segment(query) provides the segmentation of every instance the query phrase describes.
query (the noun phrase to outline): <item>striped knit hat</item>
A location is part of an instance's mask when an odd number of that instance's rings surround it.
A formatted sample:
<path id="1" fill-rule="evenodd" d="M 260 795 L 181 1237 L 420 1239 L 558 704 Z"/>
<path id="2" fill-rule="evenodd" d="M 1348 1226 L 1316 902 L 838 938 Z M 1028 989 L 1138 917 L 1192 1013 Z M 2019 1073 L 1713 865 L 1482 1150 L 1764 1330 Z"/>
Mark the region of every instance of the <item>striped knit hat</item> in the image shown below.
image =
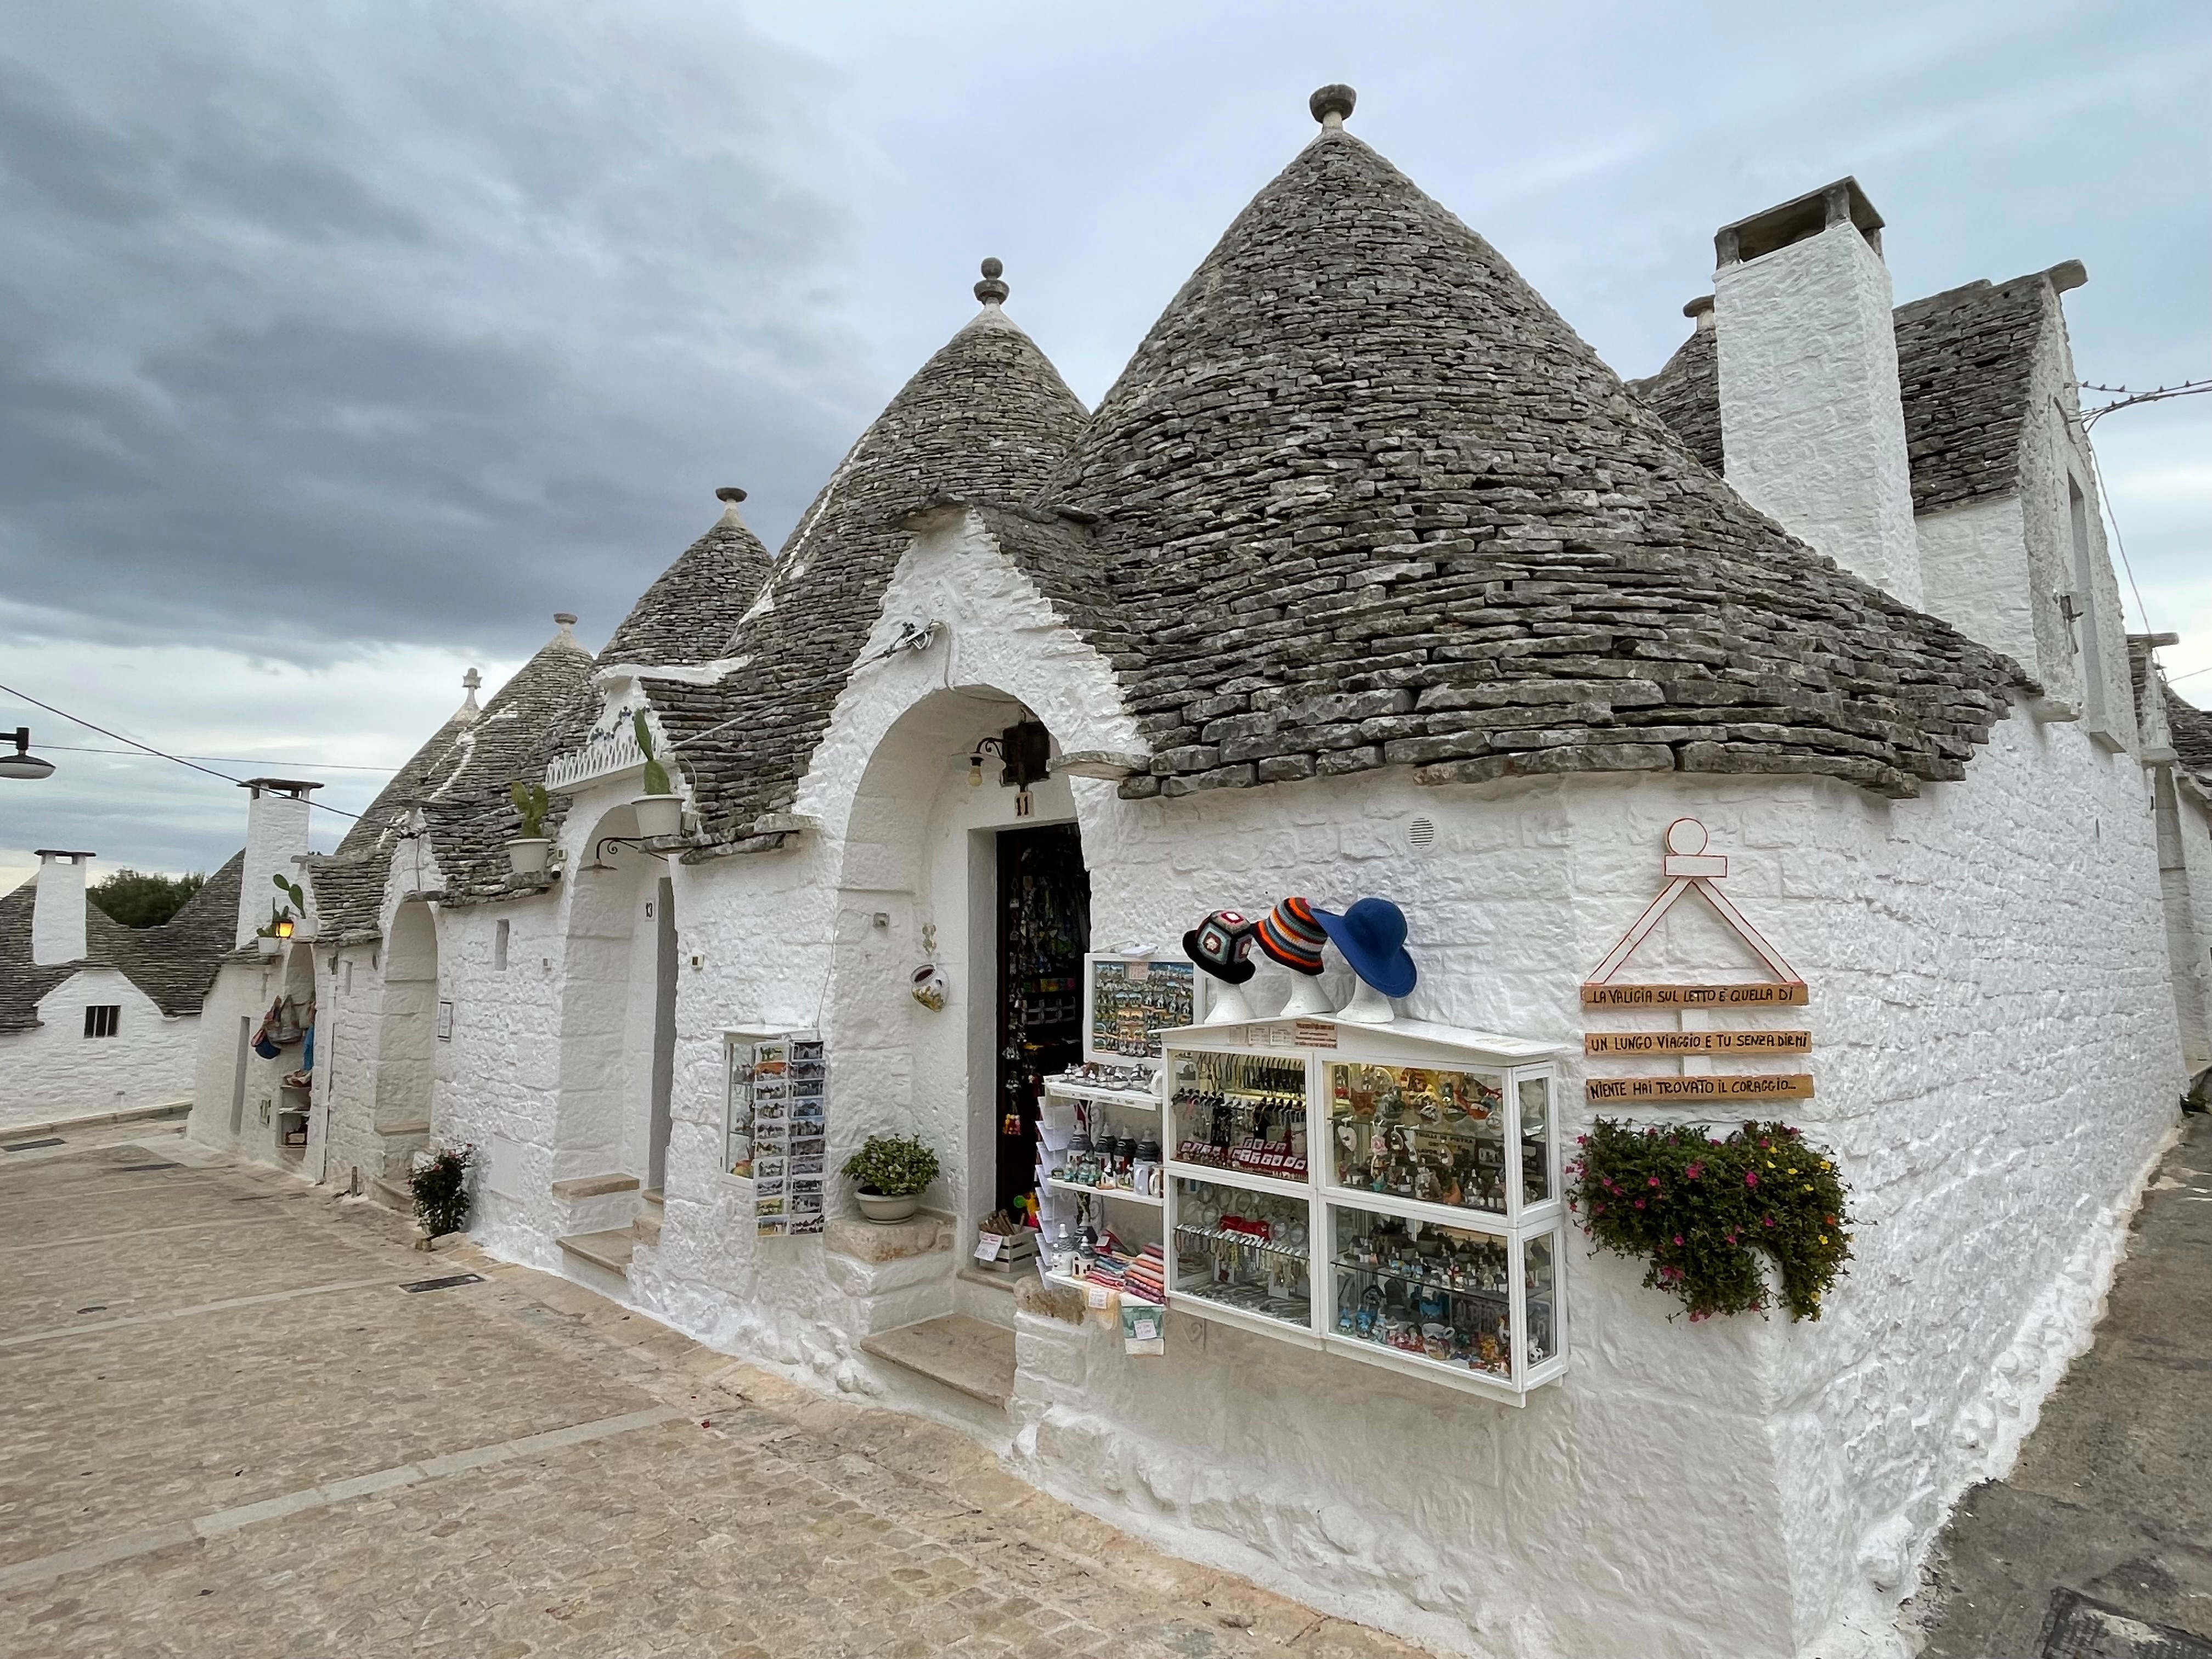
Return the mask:
<path id="1" fill-rule="evenodd" d="M 1255 939 L 1261 951 L 1274 962 L 1293 972 L 1318 976 L 1323 970 L 1322 951 L 1329 941 L 1305 899 L 1293 896 L 1282 901 L 1257 926 Z"/>

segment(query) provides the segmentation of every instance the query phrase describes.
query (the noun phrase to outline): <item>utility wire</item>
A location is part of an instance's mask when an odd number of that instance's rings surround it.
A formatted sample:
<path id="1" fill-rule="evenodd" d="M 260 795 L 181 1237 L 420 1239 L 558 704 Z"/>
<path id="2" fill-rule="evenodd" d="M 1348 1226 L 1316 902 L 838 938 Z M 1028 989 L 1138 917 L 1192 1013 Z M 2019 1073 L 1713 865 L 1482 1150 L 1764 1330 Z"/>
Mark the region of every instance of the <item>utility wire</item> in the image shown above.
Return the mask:
<path id="1" fill-rule="evenodd" d="M 343 763 L 288 761 L 265 758 L 185 756 L 179 759 L 252 766 L 281 766 L 295 769 L 342 769 L 389 774 L 399 769 L 391 766 L 368 766 Z M 135 754 L 137 750 L 101 747 L 41 744 L 39 748 L 53 752 L 73 752 L 125 755 Z"/>
<path id="2" fill-rule="evenodd" d="M 87 729 L 111 738 L 147 753 L 241 787 L 248 781 L 221 772 L 187 758 L 164 751 L 116 731 L 100 726 L 45 702 L 15 688 L 0 684 L 0 691 Z M 308 799 L 307 805 L 358 822 L 362 817 Z"/>

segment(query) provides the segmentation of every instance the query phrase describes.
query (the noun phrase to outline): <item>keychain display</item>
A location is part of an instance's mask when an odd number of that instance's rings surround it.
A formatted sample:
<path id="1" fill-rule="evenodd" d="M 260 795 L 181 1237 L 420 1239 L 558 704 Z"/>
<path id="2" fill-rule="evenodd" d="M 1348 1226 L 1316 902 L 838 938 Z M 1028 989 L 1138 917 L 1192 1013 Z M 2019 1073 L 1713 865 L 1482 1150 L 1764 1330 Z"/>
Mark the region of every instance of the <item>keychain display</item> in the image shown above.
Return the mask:
<path id="1" fill-rule="evenodd" d="M 1308 1176 L 1306 1072 L 1303 1062 L 1259 1055 L 1201 1054 L 1182 1057 L 1172 1080 L 1176 1162 L 1237 1170 L 1304 1182 Z"/>
<path id="2" fill-rule="evenodd" d="M 1328 1068 L 1335 1184 L 1419 1201 L 1503 1214 L 1507 1207 L 1504 1079 L 1475 1072 L 1369 1064 L 1334 1064 Z M 1548 1116 L 1547 1097 L 1535 1115 L 1539 1133 Z M 1548 1157 L 1540 1139 L 1534 1152 L 1540 1165 Z"/>
<path id="3" fill-rule="evenodd" d="M 1301 1328 L 1309 1324 L 1311 1310 L 1308 1206 L 1304 1202 L 1187 1178 L 1178 1184 L 1178 1221 L 1175 1230 L 1175 1288 L 1178 1292 Z"/>

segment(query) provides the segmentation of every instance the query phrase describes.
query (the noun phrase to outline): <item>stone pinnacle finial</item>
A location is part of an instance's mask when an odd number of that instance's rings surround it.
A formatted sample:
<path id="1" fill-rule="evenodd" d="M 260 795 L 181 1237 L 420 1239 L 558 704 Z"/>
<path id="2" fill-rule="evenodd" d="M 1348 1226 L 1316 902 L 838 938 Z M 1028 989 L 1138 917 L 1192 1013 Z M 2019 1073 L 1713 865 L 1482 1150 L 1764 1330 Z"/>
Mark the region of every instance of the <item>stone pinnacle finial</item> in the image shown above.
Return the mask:
<path id="1" fill-rule="evenodd" d="M 726 486 L 716 489 L 715 495 L 719 501 L 733 505 L 747 500 L 747 492 L 741 487 Z"/>
<path id="2" fill-rule="evenodd" d="M 575 613 L 563 611 L 555 613 L 553 617 L 562 635 L 570 635 L 579 618 Z"/>
<path id="3" fill-rule="evenodd" d="M 1313 118 L 1326 129 L 1339 128 L 1352 112 L 1356 101 L 1356 91 L 1351 87 L 1339 82 L 1318 88 L 1310 97 L 1309 106 Z"/>
<path id="4" fill-rule="evenodd" d="M 974 292 L 978 301 L 985 305 L 1001 305 L 1010 295 L 1010 286 L 1001 279 L 1003 266 L 1001 261 L 994 258 L 987 258 L 981 262 L 981 270 L 984 279 L 975 285 Z"/>
<path id="5" fill-rule="evenodd" d="M 481 675 L 476 667 L 471 666 L 465 672 L 462 681 L 465 693 L 464 708 L 472 711 L 477 709 L 477 695 L 482 683 Z"/>

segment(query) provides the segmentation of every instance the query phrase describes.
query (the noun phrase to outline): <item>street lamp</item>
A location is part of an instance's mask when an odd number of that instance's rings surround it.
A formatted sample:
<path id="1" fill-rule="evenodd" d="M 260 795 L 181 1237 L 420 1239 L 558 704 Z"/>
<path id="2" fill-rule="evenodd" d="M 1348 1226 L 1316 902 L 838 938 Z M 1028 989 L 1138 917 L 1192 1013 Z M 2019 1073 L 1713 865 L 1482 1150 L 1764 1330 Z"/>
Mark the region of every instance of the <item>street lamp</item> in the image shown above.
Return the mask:
<path id="1" fill-rule="evenodd" d="M 53 763 L 29 753 L 28 748 L 30 734 L 28 726 L 20 726 L 11 733 L 0 732 L 0 741 L 11 737 L 15 750 L 11 754 L 0 750 L 0 778 L 24 781 L 38 781 L 50 776 L 55 769 Z"/>

